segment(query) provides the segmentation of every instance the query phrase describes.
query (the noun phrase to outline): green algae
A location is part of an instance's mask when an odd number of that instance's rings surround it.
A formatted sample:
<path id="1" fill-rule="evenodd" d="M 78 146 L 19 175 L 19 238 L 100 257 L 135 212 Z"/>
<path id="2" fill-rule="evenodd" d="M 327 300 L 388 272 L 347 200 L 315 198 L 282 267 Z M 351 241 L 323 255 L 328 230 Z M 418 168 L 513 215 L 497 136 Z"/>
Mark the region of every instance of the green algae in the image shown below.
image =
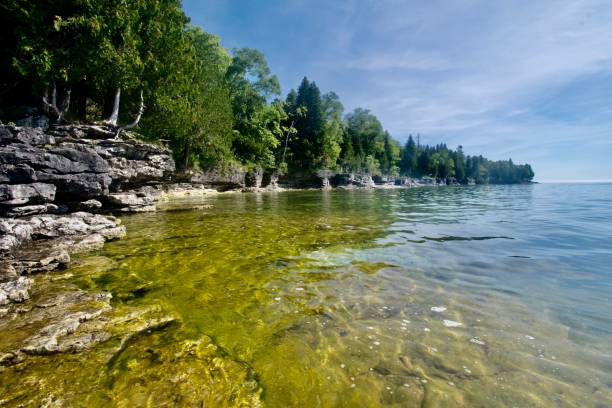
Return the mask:
<path id="1" fill-rule="evenodd" d="M 231 194 L 166 202 L 169 210 L 199 206 L 200 210 L 172 211 L 123 217 L 129 237 L 106 245 L 102 251 L 80 257 L 68 270 L 52 275 L 46 290 L 75 284 L 84 291 L 112 293 L 113 311 L 105 315 L 105 330 L 110 338 L 80 353 L 30 357 L 20 364 L 0 368 L 0 401 L 6 406 L 55 404 L 59 406 L 210 406 L 334 407 L 545 406 L 594 406 L 612 397 L 603 380 L 591 380 L 599 374 L 579 365 L 564 328 L 534 315 L 525 305 L 492 295 L 484 300 L 449 291 L 449 287 L 430 281 L 421 270 L 398 260 L 397 244 L 389 232 L 397 218 L 397 196 L 392 192 L 300 192 L 260 194 Z M 171 315 L 171 322 L 142 328 L 144 323 L 160 321 Z M 458 328 L 445 327 L 443 318 L 462 323 Z M 439 304 L 448 308 L 442 315 L 430 309 Z M 406 250 L 401 257 L 417 257 Z"/>

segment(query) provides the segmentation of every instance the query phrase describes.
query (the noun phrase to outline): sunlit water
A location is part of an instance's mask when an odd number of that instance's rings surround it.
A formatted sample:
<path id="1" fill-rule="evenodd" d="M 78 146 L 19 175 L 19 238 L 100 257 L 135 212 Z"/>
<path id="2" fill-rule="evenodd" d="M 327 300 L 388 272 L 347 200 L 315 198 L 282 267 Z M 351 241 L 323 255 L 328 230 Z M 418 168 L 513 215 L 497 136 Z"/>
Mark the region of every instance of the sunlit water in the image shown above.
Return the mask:
<path id="1" fill-rule="evenodd" d="M 473 407 L 612 407 L 612 185 L 526 185 L 428 188 L 405 190 L 310 191 L 254 194 L 230 194 L 166 203 L 168 211 L 123 217 L 129 237 L 81 258 L 72 269 L 74 281 L 84 289 L 113 292 L 115 305 L 159 304 L 166 313 L 180 318 L 180 325 L 169 326 L 155 341 L 155 347 L 171 349 L 177 341 L 208 336 L 223 352 L 223 359 L 249 366 L 265 406 L 282 407 L 468 406 Z M 129 391 L 111 392 L 132 365 L 149 358 L 147 348 L 134 347 L 125 368 L 113 370 L 113 382 L 105 382 L 114 404 L 129 406 L 136 403 L 129 390 L 135 383 L 125 380 Z M 176 384 L 161 367 L 155 381 L 171 389 Z M 100 366 L 98 376 L 110 367 Z"/>

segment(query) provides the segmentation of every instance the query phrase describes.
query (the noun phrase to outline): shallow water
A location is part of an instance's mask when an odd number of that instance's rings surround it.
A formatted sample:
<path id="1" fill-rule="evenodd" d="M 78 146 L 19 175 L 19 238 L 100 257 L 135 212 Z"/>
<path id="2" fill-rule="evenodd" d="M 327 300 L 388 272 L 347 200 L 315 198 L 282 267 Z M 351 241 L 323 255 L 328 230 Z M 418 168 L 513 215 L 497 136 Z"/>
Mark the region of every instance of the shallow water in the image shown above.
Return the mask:
<path id="1" fill-rule="evenodd" d="M 154 400 L 138 394 L 137 387 L 172 394 L 174 388 L 187 381 L 180 373 L 205 377 L 182 353 L 201 356 L 198 340 L 214 346 L 215 356 L 197 364 L 217 364 L 225 376 L 209 381 L 219 405 L 254 405 L 257 397 L 270 407 L 459 406 L 612 407 L 612 185 L 529 185 L 426 188 L 403 190 L 308 191 L 252 194 L 227 194 L 165 203 L 167 211 L 123 217 L 129 237 L 106 245 L 102 251 L 81 257 L 65 274 L 83 289 L 112 292 L 115 306 L 157 305 L 181 321 L 134 343 L 112 364 L 98 365 L 94 349 L 83 356 L 39 357 L 38 369 L 12 378 L 46 376 L 54 383 L 89 383 L 91 378 L 105 377 L 105 381 L 64 399 L 76 405 L 87 395 L 89 405 L 113 402 L 117 406 L 155 405 Z M 182 359 L 170 363 L 165 353 Z"/>

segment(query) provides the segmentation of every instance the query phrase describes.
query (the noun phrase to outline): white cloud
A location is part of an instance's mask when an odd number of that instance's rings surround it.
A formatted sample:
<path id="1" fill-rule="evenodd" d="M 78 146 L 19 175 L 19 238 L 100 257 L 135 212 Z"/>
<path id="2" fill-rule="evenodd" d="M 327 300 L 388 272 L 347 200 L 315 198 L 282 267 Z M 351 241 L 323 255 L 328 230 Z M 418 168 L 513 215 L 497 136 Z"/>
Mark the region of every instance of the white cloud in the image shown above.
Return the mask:
<path id="1" fill-rule="evenodd" d="M 585 168 L 583 178 L 594 178 L 588 171 L 607 171 L 606 177 L 612 178 L 612 163 L 602 155 L 612 156 L 612 91 L 607 101 L 602 91 L 595 95 L 582 84 L 594 78 L 612 76 L 612 3 L 608 0 L 521 0 L 511 1 L 465 0 L 461 1 L 345 0 L 338 2 L 323 0 L 291 0 L 282 2 L 267 2 L 259 7 L 265 18 L 255 14 L 256 30 L 243 34 L 248 46 L 257 46 L 257 37 L 287 88 L 297 85 L 303 74 L 314 80 L 325 90 L 336 90 L 349 110 L 358 106 L 371 109 L 393 135 L 401 139 L 418 132 L 428 141 L 470 146 L 471 152 L 501 158 L 513 155 L 517 161 L 529 160 L 542 174 L 558 172 L 564 164 L 571 168 Z M 556 159 L 572 141 L 584 140 L 580 154 Z M 570 103 L 562 91 L 570 86 L 577 99 Z M 589 155 L 595 160 L 606 160 L 596 166 L 587 163 Z"/>

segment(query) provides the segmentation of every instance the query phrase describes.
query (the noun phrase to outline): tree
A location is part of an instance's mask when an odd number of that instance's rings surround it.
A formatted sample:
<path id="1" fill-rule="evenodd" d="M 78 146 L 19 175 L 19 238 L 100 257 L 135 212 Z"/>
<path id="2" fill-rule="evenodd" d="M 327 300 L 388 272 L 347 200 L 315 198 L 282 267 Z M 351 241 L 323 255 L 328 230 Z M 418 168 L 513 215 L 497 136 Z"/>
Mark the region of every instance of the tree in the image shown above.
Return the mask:
<path id="1" fill-rule="evenodd" d="M 344 139 L 345 128 L 342 119 L 344 108 L 337 94 L 332 91 L 322 96 L 322 107 L 325 117 L 325 122 L 321 146 L 320 162 L 320 166 L 325 169 L 336 169 L 341 150 L 341 145 Z"/>
<path id="2" fill-rule="evenodd" d="M 321 166 L 324 160 L 325 114 L 321 97 L 320 91 L 315 82 L 310 83 L 306 77 L 304 77 L 298 89 L 294 105 L 294 109 L 303 108 L 304 115 L 300 116 L 296 116 L 294 110 L 290 114 L 295 121 L 296 136 L 292 139 L 290 143 L 292 154 L 292 166 L 297 169 L 316 169 Z"/>
<path id="3" fill-rule="evenodd" d="M 237 159 L 245 163 L 270 167 L 275 165 L 275 150 L 280 144 L 280 140 L 284 136 L 283 123 L 287 118 L 283 103 L 277 102 L 271 105 L 267 105 L 267 98 L 280 93 L 280 87 L 277 77 L 271 73 L 264 56 L 259 50 L 245 48 L 234 50 L 231 64 L 227 70 L 226 76 L 229 86 L 233 110 L 235 137 L 233 141 L 233 150 Z"/>
<path id="4" fill-rule="evenodd" d="M 457 149 L 453 156 L 454 161 L 455 177 L 458 182 L 462 183 L 466 183 L 466 170 L 465 157 L 463 152 L 463 148 L 460 144 Z"/>
<path id="5" fill-rule="evenodd" d="M 409 176 L 413 177 L 417 175 L 417 162 L 418 154 L 416 144 L 411 134 L 409 137 L 401 153 L 400 170 L 401 175 Z"/>
<path id="6" fill-rule="evenodd" d="M 354 170 L 358 171 L 366 167 L 366 157 L 371 156 L 377 161 L 380 167 L 382 158 L 388 168 L 388 159 L 385 153 L 385 141 L 388 136 L 384 131 L 381 123 L 370 111 L 361 108 L 357 108 L 347 116 L 347 133 L 351 135 L 355 156 L 355 160 L 357 165 Z"/>
<path id="7" fill-rule="evenodd" d="M 169 140 L 179 166 L 185 168 L 195 165 L 208 165 L 228 161 L 231 156 L 232 128 L 232 107 L 228 88 L 224 78 L 230 59 L 225 49 L 220 46 L 218 37 L 204 32 L 198 28 L 190 28 L 184 33 L 181 41 L 176 43 L 172 54 L 162 63 L 168 74 L 160 77 L 156 84 L 156 89 L 151 102 L 150 113 L 143 122 L 143 130 L 150 139 L 160 138 Z"/>

